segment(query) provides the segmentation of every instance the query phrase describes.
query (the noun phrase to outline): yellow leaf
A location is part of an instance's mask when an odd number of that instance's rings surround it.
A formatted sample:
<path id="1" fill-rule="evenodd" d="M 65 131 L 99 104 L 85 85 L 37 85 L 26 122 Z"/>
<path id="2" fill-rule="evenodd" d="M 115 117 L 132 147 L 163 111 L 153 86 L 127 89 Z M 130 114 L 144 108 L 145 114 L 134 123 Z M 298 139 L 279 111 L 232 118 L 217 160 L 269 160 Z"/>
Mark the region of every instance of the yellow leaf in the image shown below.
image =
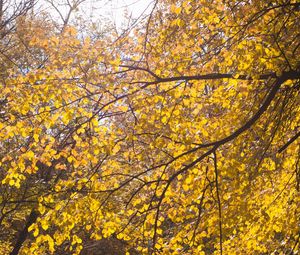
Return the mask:
<path id="1" fill-rule="evenodd" d="M 36 143 L 37 142 L 39 141 L 39 135 L 35 134 L 34 133 L 33 137 Z"/>

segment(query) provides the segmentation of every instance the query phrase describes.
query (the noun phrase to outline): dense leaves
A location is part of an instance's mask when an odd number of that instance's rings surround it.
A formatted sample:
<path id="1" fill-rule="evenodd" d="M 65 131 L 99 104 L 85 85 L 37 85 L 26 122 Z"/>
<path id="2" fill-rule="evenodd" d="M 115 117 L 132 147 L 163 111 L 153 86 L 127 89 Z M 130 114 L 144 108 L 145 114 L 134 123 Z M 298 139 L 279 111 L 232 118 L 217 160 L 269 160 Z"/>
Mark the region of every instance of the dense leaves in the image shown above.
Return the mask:
<path id="1" fill-rule="evenodd" d="M 93 39 L 81 33 L 74 27 L 64 24 L 63 29 L 58 29 L 55 23 L 39 17 L 24 16 L 17 19 L 16 28 L 0 42 L 3 48 L 7 42 L 12 46 L 6 52 L 7 57 L 2 58 L 1 83 L 0 140 L 1 178 L 0 195 L 1 211 L 0 253 L 8 254 L 93 254 L 90 248 L 99 245 L 107 248 L 104 254 L 229 254 L 299 254 L 300 214 L 299 132 L 300 116 L 299 94 L 300 68 L 299 17 L 300 3 L 296 1 L 250 1 L 170 0 L 154 2 L 151 14 L 134 29 L 125 31 L 121 36 L 112 31 Z"/>

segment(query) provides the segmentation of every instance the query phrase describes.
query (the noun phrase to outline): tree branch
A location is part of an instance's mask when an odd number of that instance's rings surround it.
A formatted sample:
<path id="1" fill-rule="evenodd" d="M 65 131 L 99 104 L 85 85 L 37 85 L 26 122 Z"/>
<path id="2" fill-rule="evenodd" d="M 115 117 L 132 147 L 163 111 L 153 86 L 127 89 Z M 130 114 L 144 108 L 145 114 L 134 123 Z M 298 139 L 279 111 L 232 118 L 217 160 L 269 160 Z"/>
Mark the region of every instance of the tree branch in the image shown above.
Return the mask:
<path id="1" fill-rule="evenodd" d="M 215 176 L 216 190 L 218 206 L 219 222 L 219 230 L 220 234 L 219 238 L 220 250 L 220 255 L 224 254 L 223 253 L 222 242 L 223 244 L 222 238 L 223 240 L 222 229 L 222 212 L 220 196 L 219 188 L 218 175 L 217 160 L 216 151 L 213 152 L 214 158 L 214 164 Z"/>
<path id="2" fill-rule="evenodd" d="M 281 153 L 282 152 L 291 144 L 300 136 L 300 132 L 299 132 L 294 136 L 284 145 L 278 150 L 278 153 Z"/>
<path id="3" fill-rule="evenodd" d="M 32 224 L 36 222 L 38 215 L 38 213 L 34 210 L 32 210 L 23 229 L 19 234 L 16 244 L 15 244 L 13 249 L 10 254 L 11 255 L 17 255 L 19 252 L 23 244 L 27 237 L 28 233 L 28 229 Z"/>

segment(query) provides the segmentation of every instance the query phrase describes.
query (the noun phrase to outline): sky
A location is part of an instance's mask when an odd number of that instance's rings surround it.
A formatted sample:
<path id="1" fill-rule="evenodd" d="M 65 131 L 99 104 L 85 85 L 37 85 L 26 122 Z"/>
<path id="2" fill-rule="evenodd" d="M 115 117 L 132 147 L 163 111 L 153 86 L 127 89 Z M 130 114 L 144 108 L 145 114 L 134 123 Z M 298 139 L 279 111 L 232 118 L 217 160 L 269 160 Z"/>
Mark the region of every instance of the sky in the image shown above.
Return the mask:
<path id="1" fill-rule="evenodd" d="M 124 17 L 124 12 L 128 10 L 128 14 L 132 16 L 134 18 L 138 18 L 146 9 L 146 14 L 148 9 L 149 12 L 151 4 L 154 1 L 148 0 L 112 0 L 110 4 L 109 2 L 104 9 L 105 11 L 105 8 L 108 14 L 110 12 L 113 17 L 116 21 L 117 24 L 119 24 L 123 21 Z"/>
<path id="2" fill-rule="evenodd" d="M 105 0 L 107 1 L 102 1 L 102 8 L 96 9 L 93 13 L 96 17 L 97 13 L 97 12 L 102 13 L 104 14 L 102 15 L 107 15 L 112 18 L 112 19 L 115 23 L 117 27 L 121 27 L 123 22 L 124 23 L 126 19 L 125 16 L 125 12 L 127 12 L 127 15 L 133 18 L 134 19 L 138 18 L 142 15 L 145 14 L 150 13 L 152 7 L 154 2 L 153 0 L 113 0 L 109 1 Z"/>
<path id="3" fill-rule="evenodd" d="M 114 23 L 117 28 L 121 28 L 123 23 L 126 21 L 125 12 L 134 19 L 140 17 L 140 15 L 150 13 L 152 7 L 154 3 L 154 0 L 85 0 L 80 6 L 81 15 L 91 20 L 95 21 L 100 18 L 104 18 L 108 19 Z M 54 7 L 49 4 L 49 1 L 52 1 L 57 9 L 59 9 L 64 15 L 67 9 L 64 4 L 68 2 L 77 1 L 75 0 L 39 0 L 38 4 L 39 8 L 40 6 L 52 15 L 55 19 L 59 18 L 58 14 Z"/>

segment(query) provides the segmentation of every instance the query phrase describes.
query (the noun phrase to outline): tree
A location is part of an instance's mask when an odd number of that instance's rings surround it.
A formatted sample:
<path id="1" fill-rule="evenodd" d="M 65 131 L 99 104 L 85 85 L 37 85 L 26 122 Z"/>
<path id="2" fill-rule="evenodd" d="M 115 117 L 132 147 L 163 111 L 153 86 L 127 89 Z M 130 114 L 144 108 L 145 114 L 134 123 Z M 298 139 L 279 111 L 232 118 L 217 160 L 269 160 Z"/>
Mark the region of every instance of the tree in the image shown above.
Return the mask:
<path id="1" fill-rule="evenodd" d="M 0 247 L 8 254 L 79 254 L 91 240 L 119 240 L 122 244 L 122 252 L 145 254 L 297 254 L 299 250 L 299 132 L 299 86 L 300 74 L 299 13 L 300 3 L 296 1 L 220 1 L 200 0 L 160 1 L 156 0 L 147 19 L 134 29 L 120 36 L 112 32 L 96 40 L 78 35 L 76 28 L 66 25 L 62 32 L 56 33 L 52 22 L 47 31 L 37 28 L 39 23 L 27 20 L 28 29 L 20 32 L 27 38 L 28 62 L 20 61 L 23 67 L 20 72 L 12 67 L 2 84 L 5 101 L 1 116 L 1 225 L 6 232 Z M 22 226 L 16 229 L 10 227 L 19 220 Z M 35 59 L 43 59 L 42 65 Z"/>

